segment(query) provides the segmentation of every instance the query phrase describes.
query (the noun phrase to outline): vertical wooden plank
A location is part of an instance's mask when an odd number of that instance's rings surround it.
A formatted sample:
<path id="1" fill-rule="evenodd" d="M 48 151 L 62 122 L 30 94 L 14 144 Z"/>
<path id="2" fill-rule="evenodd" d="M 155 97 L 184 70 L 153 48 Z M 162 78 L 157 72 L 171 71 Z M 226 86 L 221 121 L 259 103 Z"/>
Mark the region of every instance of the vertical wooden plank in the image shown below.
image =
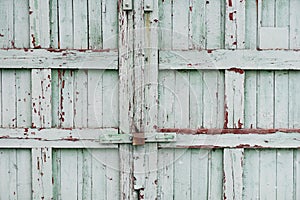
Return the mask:
<path id="1" fill-rule="evenodd" d="M 243 70 L 239 70 L 233 71 L 226 70 L 225 73 L 225 97 L 226 101 L 225 108 L 225 117 L 224 128 L 242 128 L 244 121 L 244 78 L 245 78 Z"/>
<path id="2" fill-rule="evenodd" d="M 118 127 L 118 79 L 118 75 L 116 71 L 109 70 L 105 70 L 103 73 L 103 94 L 102 98 L 103 110 L 103 127 Z"/>
<path id="3" fill-rule="evenodd" d="M 23 9 L 29 7 L 29 2 L 26 0 L 22 0 L 20 1 L 14 1 L 14 45 L 12 46 L 19 48 L 29 48 L 30 44 L 29 43 L 29 18 L 29 14 L 28 9 Z"/>
<path id="4" fill-rule="evenodd" d="M 51 70 L 51 84 L 52 92 L 51 90 L 52 98 L 51 104 L 52 110 L 51 114 L 52 116 L 52 122 L 51 120 L 52 127 L 59 127 L 59 116 L 60 110 L 59 112 L 60 106 L 60 99 L 59 78 L 60 70 L 56 69 L 52 69 L 54 70 Z"/>
<path id="5" fill-rule="evenodd" d="M 208 199 L 208 179 L 209 181 L 208 173 L 209 159 L 208 161 L 209 155 L 209 150 L 203 149 L 192 149 L 191 152 L 191 200 L 202 199 Z"/>
<path id="6" fill-rule="evenodd" d="M 159 127 L 170 128 L 174 128 L 175 126 L 175 114 L 174 116 L 175 108 L 175 72 L 173 71 L 162 71 L 158 73 L 160 77 L 159 80 L 160 80 L 159 84 L 160 88 L 159 95 L 159 117 L 158 124 L 159 122 Z"/>
<path id="7" fill-rule="evenodd" d="M 50 199 L 53 197 L 52 192 L 52 149 L 50 148 L 32 148 L 32 153 L 31 151 L 32 159 L 32 191 L 33 199 Z"/>
<path id="8" fill-rule="evenodd" d="M 300 33 L 299 29 L 300 25 L 300 14 L 299 10 L 300 6 L 300 2 L 297 0 L 290 0 L 290 37 L 290 48 L 293 49 L 299 49 L 300 47 Z"/>
<path id="9" fill-rule="evenodd" d="M 188 128 L 189 124 L 189 73 L 187 72 L 176 71 L 175 74 L 175 106 L 174 110 L 175 118 L 175 127 L 178 128 Z"/>
<path id="10" fill-rule="evenodd" d="M 99 70 L 89 70 L 88 73 L 88 126 L 89 128 L 93 128 L 102 127 L 103 113 L 103 104 L 102 100 L 103 96 L 103 72 Z"/>
<path id="11" fill-rule="evenodd" d="M 242 149 L 224 149 L 223 159 L 224 161 L 223 166 L 224 176 L 224 180 L 223 191 L 224 199 L 242 199 L 243 189 L 243 172 L 244 150 Z"/>
<path id="12" fill-rule="evenodd" d="M 31 46 L 33 48 L 49 48 L 50 44 L 50 30 L 49 9 L 49 0 L 29 0 L 29 4 L 30 22 L 30 26 Z"/>
<path id="13" fill-rule="evenodd" d="M 248 49 L 256 49 L 257 47 L 257 28 L 258 24 L 257 13 L 257 2 L 259 1 L 245 1 L 245 48 Z"/>
<path id="14" fill-rule="evenodd" d="M 117 27 L 118 23 L 117 14 L 117 0 L 102 0 L 102 20 L 103 28 L 102 26 L 103 36 L 103 49 L 113 49 L 117 48 Z"/>
<path id="15" fill-rule="evenodd" d="M 0 22 L 0 48 L 12 48 L 14 43 L 14 31 L 13 33 L 14 27 L 14 21 L 13 23 L 14 15 L 13 11 L 14 3 L 14 2 L 10 0 L 4 0 L 0 2 L 0 11 L 1 15 Z"/>
<path id="16" fill-rule="evenodd" d="M 190 89 L 189 94 L 189 108 L 190 114 L 189 118 L 190 128 L 201 128 L 203 125 L 203 79 L 203 75 L 202 71 L 194 71 L 189 73 L 189 79 L 190 77 L 189 84 Z"/>
<path id="17" fill-rule="evenodd" d="M 59 23 L 58 16 L 58 0 L 50 0 L 49 5 L 49 9 L 50 9 L 49 13 L 50 25 L 50 48 L 57 48 L 59 47 L 58 40 L 59 40 L 58 35 L 59 35 L 58 30 Z"/>
<path id="18" fill-rule="evenodd" d="M 273 94 L 274 88 L 274 72 L 272 71 L 262 71 L 258 72 L 258 80 L 257 84 L 258 88 L 257 95 L 257 127 L 260 128 L 273 128 L 273 122 L 274 112 L 273 114 L 274 108 L 274 92 Z"/>
<path id="19" fill-rule="evenodd" d="M 272 150 L 262 150 L 260 153 L 260 199 L 276 199 L 276 160 L 277 162 L 276 155 L 276 151 Z"/>
<path id="20" fill-rule="evenodd" d="M 60 168 L 61 172 L 61 189 L 61 199 L 71 200 L 72 199 L 77 199 L 78 191 L 77 185 L 78 181 L 77 166 L 78 162 L 77 157 L 77 150 L 73 149 L 64 149 L 66 150 L 61 150 L 61 164 Z"/>
<path id="21" fill-rule="evenodd" d="M 222 197 L 223 192 L 222 188 L 223 178 L 223 173 L 222 169 L 223 163 L 223 153 L 221 149 L 215 150 L 211 150 L 210 154 L 209 172 L 209 184 L 208 195 L 208 199 L 221 199 Z"/>
<path id="22" fill-rule="evenodd" d="M 217 1 L 209 0 L 211 1 L 206 1 L 206 5 L 207 11 L 206 9 L 206 14 L 207 34 L 206 32 L 207 37 L 207 41 L 206 48 L 209 49 L 218 49 L 223 47 L 224 37 L 224 30 L 222 24 L 223 24 L 222 19 L 222 12 L 224 15 L 224 11 L 221 9 L 223 8 L 222 1 Z"/>
<path id="23" fill-rule="evenodd" d="M 16 74 L 15 70 L 2 70 L 2 126 L 12 128 L 16 127 L 16 91 L 15 74 Z"/>
<path id="24" fill-rule="evenodd" d="M 51 127 L 51 70 L 49 69 L 32 69 L 32 75 L 31 73 L 32 79 L 32 126 L 34 127 L 43 128 L 47 128 Z"/>
<path id="25" fill-rule="evenodd" d="M 119 172 L 119 158 L 118 151 L 114 149 L 106 149 L 105 151 L 106 177 L 105 175 L 106 180 L 106 199 L 115 199 L 116 197 L 115 193 L 120 191 Z"/>
<path id="26" fill-rule="evenodd" d="M 158 194 L 160 195 L 160 199 L 164 200 L 165 199 L 173 199 L 174 197 L 174 149 L 160 149 L 158 153 L 158 170 L 159 168 L 158 175 Z"/>
<path id="27" fill-rule="evenodd" d="M 275 25 L 275 0 L 271 0 L 265 1 L 261 0 L 262 6 L 262 19 L 261 17 L 262 23 L 262 27 L 274 27 Z"/>
<path id="28" fill-rule="evenodd" d="M 102 200 L 106 199 L 106 180 L 105 175 L 106 177 L 105 158 L 105 150 L 100 149 L 98 150 L 92 150 L 92 156 L 93 154 L 92 161 L 92 199 L 97 199 Z"/>
<path id="29" fill-rule="evenodd" d="M 215 95 L 216 95 L 217 101 L 217 113 L 216 111 L 217 117 L 216 126 L 220 128 L 222 128 L 224 124 L 223 121 L 224 123 L 225 115 L 224 117 L 225 110 L 225 106 L 224 108 L 225 102 L 225 75 L 224 70 L 218 70 L 217 73 L 217 91 Z"/>
<path id="30" fill-rule="evenodd" d="M 21 149 L 23 150 L 17 150 L 17 169 L 18 167 L 17 174 L 17 191 L 18 199 L 24 198 L 25 199 L 32 199 L 32 189 L 31 185 L 32 179 L 30 171 L 31 171 L 31 155 L 30 150 L 26 149 L 25 150 Z"/>
<path id="31" fill-rule="evenodd" d="M 82 196 L 78 196 L 78 198 L 87 199 L 92 199 L 92 161 L 93 151 L 90 149 L 84 149 L 82 152 L 82 172 L 82 186 L 81 190 L 82 192 Z M 77 179 L 80 181 L 81 179 Z"/>
<path id="32" fill-rule="evenodd" d="M 89 35 L 88 37 L 89 41 L 89 48 L 92 49 L 101 49 L 102 47 L 102 37 L 103 39 L 102 32 L 102 19 L 101 4 L 101 0 L 95 0 L 91 1 L 88 1 L 88 17 L 89 25 L 88 23 Z"/>
<path id="33" fill-rule="evenodd" d="M 188 49 L 189 40 L 188 35 L 189 37 L 189 21 L 188 23 L 189 15 L 189 1 L 182 1 L 174 0 L 173 3 L 173 23 L 172 21 L 173 27 L 173 33 L 172 31 L 173 39 L 173 49 Z"/>
<path id="34" fill-rule="evenodd" d="M 173 42 L 172 41 L 172 17 L 172 12 L 173 0 L 165 0 L 163 1 L 158 1 L 159 5 L 159 22 L 160 30 L 159 34 L 160 34 L 159 44 L 159 48 L 162 49 L 171 49 L 172 47 Z"/>
<path id="35" fill-rule="evenodd" d="M 177 149 L 175 150 L 174 171 L 174 200 L 189 199 L 190 199 L 191 190 L 190 181 L 190 169 L 191 159 L 190 161 L 191 154 L 190 150 L 182 149 Z"/>
<path id="36" fill-rule="evenodd" d="M 289 95 L 289 87 L 288 72 L 286 71 L 276 71 L 275 74 L 275 91 L 274 98 L 275 96 L 275 101 L 274 126 L 276 128 L 285 128 L 289 126 L 289 121 L 288 117 L 289 107 L 287 98 Z"/>
<path id="37" fill-rule="evenodd" d="M 88 79 L 87 74 L 88 76 L 88 71 L 86 70 L 76 70 L 78 71 L 74 71 L 74 127 L 79 128 L 85 128 L 87 127 L 88 113 L 88 109 L 87 111 L 88 105 Z"/>
<path id="38" fill-rule="evenodd" d="M 216 98 L 218 89 L 218 71 L 205 71 L 203 75 L 203 102 L 205 103 L 209 103 L 208 105 L 204 104 L 203 107 L 204 107 L 203 112 L 203 126 L 206 128 L 216 128 L 217 124 L 218 104 L 218 99 Z"/>
<path id="39" fill-rule="evenodd" d="M 300 72 L 298 71 L 290 71 L 289 74 L 289 84 L 288 82 L 289 88 L 289 97 L 288 95 L 289 103 L 289 124 L 289 128 L 299 128 L 300 126 L 300 121 L 298 120 L 300 117 L 300 96 L 297 94 L 299 94 L 300 82 L 298 81 L 300 77 Z"/>
<path id="40" fill-rule="evenodd" d="M 236 49 L 237 47 L 237 13 L 241 11 L 237 10 L 237 1 L 235 0 L 226 0 L 226 5 L 225 24 L 225 48 L 228 49 Z"/>
<path id="41" fill-rule="evenodd" d="M 0 171 L 1 179 L 6 181 L 1 182 L 0 193 L 0 198 L 3 199 L 12 199 L 14 200 L 18 199 L 17 192 L 17 170 L 16 165 L 17 167 L 16 158 L 16 150 L 12 149 L 13 150 L 3 150 L 3 148 L 0 152 L 0 156 L 1 160 L 0 165 Z"/>
<path id="42" fill-rule="evenodd" d="M 259 185 L 260 185 L 259 181 L 260 169 L 259 167 L 260 163 L 259 164 L 260 152 L 257 150 L 245 150 L 244 158 L 243 173 L 243 185 L 244 189 L 243 194 L 243 198 L 241 199 L 259 199 L 259 192 L 260 188 Z"/>
<path id="43" fill-rule="evenodd" d="M 276 175 L 277 181 L 276 179 L 277 184 L 276 189 L 277 195 L 277 199 L 293 199 L 293 176 L 294 174 L 292 173 L 293 169 L 293 150 L 281 149 L 277 151 L 277 166 L 276 171 L 277 177 Z"/>
<path id="44" fill-rule="evenodd" d="M 74 82 L 73 71 L 71 70 L 59 70 L 58 72 L 59 84 L 59 88 L 60 92 L 59 93 L 59 123 L 60 127 L 67 128 L 73 127 L 74 111 L 74 103 L 73 105 L 74 98 L 73 94 L 74 90 Z"/>
<path id="45" fill-rule="evenodd" d="M 293 185 L 294 189 L 293 193 L 294 197 L 294 199 L 299 199 L 300 197 L 300 150 L 296 149 L 298 150 L 294 150 L 294 175 L 293 173 L 294 177 L 294 183 Z"/>
<path id="46" fill-rule="evenodd" d="M 61 199 L 61 149 L 53 149 L 53 157 L 52 161 L 53 169 L 53 198 L 56 199 Z"/>
<path id="47" fill-rule="evenodd" d="M 17 112 L 17 127 L 30 127 L 32 122 L 31 117 L 31 86 L 30 88 L 31 82 L 31 75 L 30 70 L 17 70 L 16 73 L 16 86 Z"/>
<path id="48" fill-rule="evenodd" d="M 246 71 L 245 74 L 245 119 L 245 128 L 256 128 L 257 120 L 256 122 L 257 100 L 256 94 L 257 88 L 257 72 L 255 71 Z"/>
<path id="49" fill-rule="evenodd" d="M 73 8 L 72 1 L 66 0 L 60 0 L 58 1 L 59 15 L 59 40 L 60 48 L 65 49 L 74 47 L 74 37 L 73 32 L 74 34 L 73 25 Z"/>
<path id="50" fill-rule="evenodd" d="M 237 48 L 240 49 L 245 49 L 245 41 L 246 25 L 245 20 L 246 22 L 246 1 L 236 0 L 237 11 L 236 16 L 237 41 Z"/>
<path id="51" fill-rule="evenodd" d="M 120 120 L 119 129 L 120 133 L 130 133 L 131 123 L 133 116 L 133 103 L 132 98 L 133 90 L 132 86 L 133 84 L 132 79 L 133 75 L 132 71 L 133 59 L 133 45 L 132 31 L 133 25 L 133 13 L 129 12 L 123 11 L 122 6 L 123 1 L 118 1 L 118 6 L 119 10 L 118 14 L 119 26 L 118 36 L 119 40 L 118 45 L 119 43 L 119 112 Z M 133 164 L 132 151 L 132 147 L 129 145 L 122 145 L 119 147 L 120 169 L 120 199 L 125 200 L 131 200 L 134 198 L 133 191 L 133 181 L 132 177 L 133 173 L 132 170 Z"/>
<path id="52" fill-rule="evenodd" d="M 289 22 L 290 16 L 289 16 L 290 0 L 276 0 L 275 4 L 276 8 L 275 13 L 275 26 L 278 27 L 287 27 L 289 26 Z"/>
<path id="53" fill-rule="evenodd" d="M 74 35 L 74 43 L 73 48 L 78 49 L 87 49 L 88 47 L 88 18 L 88 11 L 87 7 L 88 5 L 88 1 L 86 0 L 73 0 L 73 25 L 74 31 L 73 29 Z"/>
<path id="54" fill-rule="evenodd" d="M 190 28 L 190 40 L 191 40 L 189 45 L 190 49 L 191 47 L 195 49 L 205 49 L 206 39 L 207 35 L 206 34 L 206 1 L 202 0 L 190 0 L 190 12 L 189 17 L 190 25 L 189 30 Z"/>

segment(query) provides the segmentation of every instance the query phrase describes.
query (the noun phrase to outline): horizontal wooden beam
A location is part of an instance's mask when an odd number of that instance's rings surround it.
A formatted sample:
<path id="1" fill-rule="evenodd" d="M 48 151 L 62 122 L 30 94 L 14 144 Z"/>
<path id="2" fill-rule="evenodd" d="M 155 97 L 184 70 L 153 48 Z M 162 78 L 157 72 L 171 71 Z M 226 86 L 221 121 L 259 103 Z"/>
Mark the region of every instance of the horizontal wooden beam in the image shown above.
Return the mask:
<path id="1" fill-rule="evenodd" d="M 109 69 L 118 70 L 118 52 L 113 50 L 71 50 L 49 49 L 0 49 L 0 68 L 12 68 L 16 69 L 21 68 L 29 69 L 36 68 L 43 68 L 66 69 Z"/>
<path id="2" fill-rule="evenodd" d="M 212 135 L 206 134 L 200 134 L 196 135 L 188 134 L 181 134 L 177 133 L 177 139 L 176 143 L 164 143 L 159 144 L 159 148 L 259 148 L 300 148 L 300 133 L 290 133 L 276 132 L 272 134 L 216 134 Z"/>
<path id="3" fill-rule="evenodd" d="M 300 51 L 286 50 L 266 50 L 262 51 L 256 50 L 208 50 L 198 51 L 192 50 L 194 51 L 159 51 L 159 69 L 164 70 L 169 69 L 178 70 L 201 69 L 209 70 L 224 69 L 241 69 L 239 72 L 243 72 L 241 70 L 300 70 Z"/>
<path id="4" fill-rule="evenodd" d="M 28 148 L 41 147 L 64 148 L 117 148 L 119 145 L 111 144 L 106 144 L 100 143 L 100 137 L 104 134 L 118 134 L 118 129 L 109 128 L 105 129 L 30 129 L 26 128 L 22 129 L 12 129 L 0 128 L 0 148 Z"/>

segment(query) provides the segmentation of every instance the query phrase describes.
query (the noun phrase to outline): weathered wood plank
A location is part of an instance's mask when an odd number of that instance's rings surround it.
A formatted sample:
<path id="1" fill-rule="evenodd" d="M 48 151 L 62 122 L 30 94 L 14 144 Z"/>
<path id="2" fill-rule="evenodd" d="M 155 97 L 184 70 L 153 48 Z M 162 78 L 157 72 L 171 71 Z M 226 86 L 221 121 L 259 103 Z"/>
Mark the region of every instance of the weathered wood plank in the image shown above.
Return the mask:
<path id="1" fill-rule="evenodd" d="M 20 0 L 22 1 L 13 1 L 14 3 L 14 38 L 12 47 L 23 48 L 28 48 L 30 47 L 29 38 L 30 33 L 29 32 L 30 28 L 29 21 L 29 14 L 28 9 L 23 9 L 25 8 L 29 8 L 29 1 L 25 0 Z"/>
<path id="2" fill-rule="evenodd" d="M 260 128 L 273 128 L 274 124 L 274 76 L 274 72 L 272 71 L 262 71 L 258 73 L 257 81 L 257 111 L 259 111 L 257 114 L 257 127 Z"/>
<path id="3" fill-rule="evenodd" d="M 246 12 L 245 17 L 245 25 L 246 23 L 245 30 L 245 48 L 248 49 L 255 49 L 258 47 L 257 44 L 257 28 L 258 24 L 257 15 L 257 1 L 245 1 Z"/>
<path id="4" fill-rule="evenodd" d="M 289 27 L 290 19 L 290 10 L 289 12 L 290 6 L 290 1 L 288 0 L 276 0 L 275 5 L 276 6 L 275 13 L 275 26 L 278 27 Z"/>
<path id="5" fill-rule="evenodd" d="M 88 127 L 91 128 L 97 128 L 102 127 L 103 113 L 103 106 L 104 108 L 103 101 L 103 72 L 98 70 L 89 70 L 88 73 Z"/>
<path id="6" fill-rule="evenodd" d="M 105 150 L 98 150 L 98 149 L 92 151 L 92 199 L 94 199 L 105 200 L 106 198 L 106 166 L 105 159 L 106 155 L 105 154 Z"/>
<path id="7" fill-rule="evenodd" d="M 290 48 L 293 49 L 299 49 L 300 47 L 300 33 L 299 29 L 300 25 L 300 12 L 298 12 L 300 6 L 300 2 L 296 0 L 290 0 L 290 37 Z"/>
<path id="8" fill-rule="evenodd" d="M 73 10 L 72 1 L 64 0 L 60 0 L 58 1 L 59 19 L 59 47 L 63 49 L 70 49 L 74 48 L 74 38 L 73 19 Z"/>
<path id="9" fill-rule="evenodd" d="M 103 49 L 115 49 L 117 48 L 118 32 L 117 34 L 118 27 L 117 29 L 118 24 L 117 11 L 117 0 L 102 0 L 102 22 L 103 28 L 102 26 L 103 40 Z"/>
<path id="10" fill-rule="evenodd" d="M 299 182 L 300 178 L 300 153 L 299 149 L 295 150 L 294 151 L 294 185 L 293 183 L 294 189 L 294 198 L 297 199 L 300 197 L 300 180 Z"/>
<path id="11" fill-rule="evenodd" d="M 224 199 L 242 199 L 243 189 L 243 171 L 244 153 L 243 149 L 224 149 L 223 158 L 224 162 L 223 165 L 224 177 L 223 181 L 224 181 L 223 187 Z"/>
<path id="12" fill-rule="evenodd" d="M 185 128 L 189 127 L 189 121 L 190 117 L 189 112 L 189 73 L 187 72 L 176 71 L 175 74 L 175 89 L 174 93 L 175 101 L 174 109 L 175 121 L 175 127 L 181 128 Z"/>
<path id="13" fill-rule="evenodd" d="M 74 71 L 74 127 L 77 128 L 85 128 L 87 127 L 88 117 L 88 70 L 76 70 L 78 71 Z"/>
<path id="14" fill-rule="evenodd" d="M 246 1 L 236 0 L 237 11 L 236 15 L 237 37 L 237 48 L 240 49 L 245 49 L 245 45 L 246 39 L 245 40 L 246 24 Z"/>
<path id="15" fill-rule="evenodd" d="M 159 34 L 160 34 L 159 44 L 159 48 L 162 49 L 171 49 L 172 47 L 173 42 L 172 41 L 172 34 L 173 36 L 172 27 L 173 22 L 172 19 L 172 13 L 173 1 L 171 0 L 167 0 L 163 1 L 158 1 L 159 5 L 159 20 L 160 30 Z"/>
<path id="16" fill-rule="evenodd" d="M 208 195 L 208 199 L 220 199 L 222 198 L 223 190 L 222 192 L 223 174 L 222 168 L 223 162 L 223 154 L 222 150 L 211 150 L 209 156 L 210 156 L 209 169 L 209 182 Z"/>
<path id="17" fill-rule="evenodd" d="M 189 126 L 191 128 L 201 128 L 203 125 L 203 108 L 204 110 L 203 101 L 203 85 L 204 87 L 203 78 L 203 71 L 198 70 L 189 73 L 189 79 L 190 77 L 189 84 L 189 90 L 190 88 L 189 95 L 189 109 L 190 113 Z"/>
<path id="18" fill-rule="evenodd" d="M 78 179 L 78 171 L 77 166 L 78 162 L 77 157 L 77 150 L 73 149 L 69 149 L 65 150 L 61 150 L 61 161 L 60 165 L 61 177 L 60 181 L 61 187 L 60 186 L 61 194 L 61 199 L 71 200 L 72 199 L 77 199 L 78 191 L 77 185 Z"/>
<path id="19" fill-rule="evenodd" d="M 92 199 L 92 160 L 93 153 L 92 149 L 84 149 L 82 152 L 82 191 L 82 199 Z M 87 145 L 86 147 L 88 147 Z"/>
<path id="20" fill-rule="evenodd" d="M 238 4 L 236 0 L 226 0 L 226 5 L 225 24 L 225 48 L 228 49 L 236 49 L 237 47 L 237 30 L 238 26 L 237 21 L 238 17 L 237 14 L 241 11 L 239 10 L 238 9 Z"/>
<path id="21" fill-rule="evenodd" d="M 101 6 L 102 8 L 101 0 L 94 0 L 88 2 L 88 8 L 89 14 L 88 12 L 89 22 L 88 26 L 89 32 L 88 31 L 89 35 L 88 38 L 89 40 L 89 48 L 92 49 L 102 49 L 103 41 L 102 42 L 103 37 L 102 32 L 102 17 Z"/>
<path id="22" fill-rule="evenodd" d="M 13 33 L 14 28 L 14 24 L 13 19 L 14 19 L 14 15 L 13 11 L 14 1 L 8 0 L 4 0 L 0 2 L 0 11 L 1 15 L 0 22 L 0 47 L 3 48 L 12 48 L 14 43 L 14 31 Z"/>
<path id="23" fill-rule="evenodd" d="M 244 186 L 243 194 L 243 198 L 241 199 L 259 199 L 259 175 L 260 177 L 259 160 L 260 154 L 259 150 L 245 150 L 244 156 L 243 175 L 243 188 Z"/>
<path id="24" fill-rule="evenodd" d="M 245 114 L 244 118 L 245 122 L 244 127 L 247 128 L 256 128 L 257 120 L 256 116 L 257 114 L 257 93 L 256 95 L 257 87 L 257 71 L 246 71 L 245 74 L 245 90 L 244 88 L 245 94 L 245 110 Z"/>
<path id="25" fill-rule="evenodd" d="M 289 74 L 289 84 L 288 82 L 289 92 L 288 100 L 289 106 L 288 115 L 289 123 L 289 128 L 299 128 L 300 126 L 300 121 L 298 120 L 300 117 L 300 97 L 299 93 L 300 83 L 298 80 L 299 80 L 300 74 L 298 71 L 290 71 Z"/>
<path id="26" fill-rule="evenodd" d="M 223 50 L 217 50 L 213 51 L 160 51 L 159 58 L 159 69 L 161 70 L 172 69 L 176 70 L 181 69 L 189 70 L 190 69 L 207 69 L 211 70 L 220 69 L 230 69 L 234 67 L 240 68 L 246 70 L 246 69 L 257 70 L 289 70 L 287 69 L 295 70 L 299 70 L 299 59 L 300 54 L 298 51 L 268 50 L 264 51 L 248 50 L 237 50 L 233 51 Z"/>
<path id="27" fill-rule="evenodd" d="M 16 106 L 16 81 L 15 83 L 16 74 L 15 70 L 2 70 L 2 96 L 6 98 L 2 98 L 2 127 L 16 128 L 16 122 L 17 118 L 16 113 L 17 115 Z"/>
<path id="28" fill-rule="evenodd" d="M 261 150 L 260 153 L 260 199 L 276 199 L 276 160 L 276 150 Z"/>
<path id="29" fill-rule="evenodd" d="M 190 150 L 180 149 L 176 149 L 175 151 L 174 164 L 174 200 L 189 199 L 190 199 L 191 192 L 190 177 L 190 171 L 189 167 L 186 166 L 191 164 L 191 152 Z"/>
<path id="30" fill-rule="evenodd" d="M 35 128 L 35 127 L 40 128 L 50 128 L 51 126 L 51 91 L 52 93 L 51 86 L 51 70 L 47 69 L 33 69 L 31 74 L 32 86 L 32 127 Z"/>
<path id="31" fill-rule="evenodd" d="M 59 36 L 58 25 L 59 24 L 58 17 L 58 0 L 50 0 L 49 5 L 49 11 L 50 29 L 50 48 L 58 48 L 60 45 L 58 41 Z"/>
<path id="32" fill-rule="evenodd" d="M 206 23 L 205 25 L 206 19 L 206 1 L 202 0 L 191 0 L 190 3 L 189 23 L 190 27 L 189 26 L 190 31 L 189 36 L 189 48 L 196 49 L 205 49 L 206 47 L 206 36 L 207 38 L 206 31 Z"/>
<path id="33" fill-rule="evenodd" d="M 73 0 L 72 6 L 73 10 L 73 23 L 74 43 L 73 48 L 78 49 L 87 49 L 88 47 L 88 18 L 88 10 L 87 5 L 88 7 L 88 1 L 86 0 Z"/>
<path id="34" fill-rule="evenodd" d="M 160 149 L 158 153 L 158 170 L 159 168 L 158 175 L 158 194 L 160 195 L 160 199 L 173 199 L 174 191 L 174 149 Z"/>
<path id="35" fill-rule="evenodd" d="M 172 49 L 188 49 L 189 41 L 189 37 L 188 39 L 189 33 L 189 21 L 188 23 L 189 16 L 188 18 L 189 12 L 189 1 L 179 1 L 175 0 L 173 2 L 172 17 L 173 15 L 172 22 L 172 40 L 173 44 Z"/>
<path id="36" fill-rule="evenodd" d="M 274 90 L 274 105 L 275 108 L 274 113 L 274 127 L 277 128 L 289 127 L 289 121 L 288 117 L 289 113 L 289 101 L 287 98 L 289 95 L 289 88 L 288 71 L 276 71 L 274 77 L 275 81 Z"/>
<path id="37" fill-rule="evenodd" d="M 32 155 L 32 191 L 33 199 L 50 199 L 53 197 L 52 190 L 52 149 L 50 148 L 32 148 L 31 157 Z"/>
<path id="38" fill-rule="evenodd" d="M 226 69 L 225 74 L 225 102 L 226 100 L 225 107 L 225 113 L 224 128 L 242 128 L 244 123 L 244 83 L 245 75 L 244 71 L 240 70 L 235 70 L 231 71 Z"/>
<path id="39" fill-rule="evenodd" d="M 15 200 L 18 198 L 17 193 L 17 168 L 14 166 L 17 166 L 16 159 L 16 150 L 8 150 L 2 149 L 0 152 L 0 156 L 1 160 L 0 165 L 0 171 L 1 179 L 6 181 L 5 182 L 1 182 L 0 193 L 0 198 L 3 199 L 11 199 Z"/>
<path id="40" fill-rule="evenodd" d="M 20 149 L 22 150 L 17 150 L 17 169 L 18 167 L 17 174 L 17 194 L 19 198 L 30 199 L 32 199 L 32 183 L 31 185 L 32 180 L 31 170 L 32 166 L 31 159 L 31 153 L 29 149 Z"/>
<path id="41" fill-rule="evenodd" d="M 29 0 L 30 26 L 31 46 L 31 48 L 49 48 L 50 46 L 50 30 L 49 9 L 49 0 Z"/>
<path id="42" fill-rule="evenodd" d="M 288 133 L 278 132 L 271 134 L 217 134 L 221 130 L 216 130 L 215 134 L 201 134 L 197 135 L 189 134 L 177 134 L 176 139 L 176 143 L 159 143 L 159 147 L 164 148 L 175 148 L 173 147 L 182 148 L 243 148 L 297 148 L 300 146 L 299 139 L 299 133 Z"/>
<path id="43" fill-rule="evenodd" d="M 294 182 L 293 178 L 294 174 L 292 173 L 293 169 L 293 150 L 281 149 L 283 150 L 277 150 L 277 160 L 276 175 L 277 173 L 276 180 L 276 190 L 277 194 L 276 195 L 277 199 L 293 199 L 293 182 Z"/>
<path id="44" fill-rule="evenodd" d="M 206 36 L 207 34 L 206 48 L 209 49 L 219 49 L 224 47 L 224 30 L 222 21 L 221 16 L 224 16 L 224 12 L 223 7 L 225 2 L 209 0 L 211 1 L 206 1 L 206 21 L 207 31 Z"/>
<path id="45" fill-rule="evenodd" d="M 205 106 L 204 105 L 203 114 L 203 127 L 208 128 L 216 128 L 218 123 L 217 117 L 218 115 L 218 98 L 216 98 L 216 96 L 218 92 L 218 71 L 205 71 L 203 75 L 203 82 L 204 84 L 203 89 L 203 93 L 204 99 L 203 97 L 203 102 L 209 102 L 209 105 Z"/>
<path id="46" fill-rule="evenodd" d="M 261 3 L 262 8 L 261 13 L 262 11 L 262 16 L 261 18 L 262 22 L 261 26 L 264 27 L 274 27 L 275 25 L 275 9 L 276 3 L 275 5 L 275 0 L 270 0 L 266 1 L 260 0 L 259 3 Z"/>
<path id="47" fill-rule="evenodd" d="M 16 96 L 17 122 L 17 127 L 29 127 L 32 125 L 31 106 L 31 99 L 32 91 L 30 85 L 34 85 L 31 82 L 31 74 L 30 70 L 17 70 L 16 73 Z"/>
<path id="48" fill-rule="evenodd" d="M 61 185 L 61 167 L 60 169 L 61 161 L 61 149 L 53 149 L 53 155 L 52 162 L 53 168 L 52 166 L 53 172 L 53 198 L 60 199 L 61 199 L 61 189 L 60 191 Z"/>
<path id="49" fill-rule="evenodd" d="M 159 74 L 159 117 L 158 119 L 159 127 L 164 127 L 168 128 L 171 127 L 175 127 L 175 117 L 174 113 L 175 105 L 175 97 L 174 93 L 175 89 L 175 72 L 171 71 L 161 71 Z"/>
<path id="50" fill-rule="evenodd" d="M 105 174 L 106 181 L 106 199 L 115 199 L 116 197 L 115 193 L 120 191 L 119 172 L 119 157 L 118 150 L 112 149 L 106 149 L 105 151 L 106 176 Z"/>
<path id="51" fill-rule="evenodd" d="M 103 77 L 103 87 L 102 85 L 103 91 L 102 97 L 103 113 L 102 122 L 103 122 L 102 126 L 105 127 L 118 127 L 118 75 L 116 71 L 108 70 L 106 70 L 102 72 Z M 101 106 L 97 106 L 98 109 Z"/>
<path id="52" fill-rule="evenodd" d="M 209 154 L 209 150 L 205 149 L 192 149 L 191 152 L 191 200 L 202 199 L 208 199 L 208 187 L 209 187 L 208 183 L 209 177 L 208 178 Z"/>

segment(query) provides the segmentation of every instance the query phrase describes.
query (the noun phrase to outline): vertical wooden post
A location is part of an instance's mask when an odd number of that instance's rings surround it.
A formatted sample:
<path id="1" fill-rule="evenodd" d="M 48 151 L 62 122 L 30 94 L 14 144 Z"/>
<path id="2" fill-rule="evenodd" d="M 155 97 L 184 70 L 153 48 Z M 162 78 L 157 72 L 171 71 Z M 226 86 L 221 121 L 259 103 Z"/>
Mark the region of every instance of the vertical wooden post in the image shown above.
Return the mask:
<path id="1" fill-rule="evenodd" d="M 245 72 L 242 70 L 237 68 L 233 68 L 225 71 L 225 113 L 224 128 L 243 128 L 244 118 L 244 82 Z M 243 169 L 244 149 L 224 149 L 224 153 L 223 157 L 224 159 L 223 168 L 224 174 L 223 191 L 224 199 L 242 199 L 243 179 Z"/>

